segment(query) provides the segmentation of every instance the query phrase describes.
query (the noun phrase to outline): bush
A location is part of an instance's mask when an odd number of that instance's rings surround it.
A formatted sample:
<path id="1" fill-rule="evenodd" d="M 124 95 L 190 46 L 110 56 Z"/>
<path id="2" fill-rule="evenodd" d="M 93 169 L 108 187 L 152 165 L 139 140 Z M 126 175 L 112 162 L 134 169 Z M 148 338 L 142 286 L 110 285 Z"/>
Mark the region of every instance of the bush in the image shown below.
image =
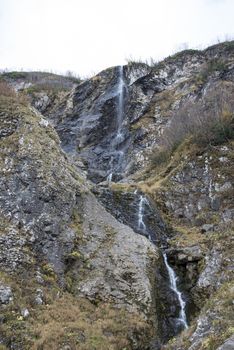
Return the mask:
<path id="1" fill-rule="evenodd" d="M 16 93 L 15 92 L 4 80 L 0 80 L 0 94 L 1 96 L 12 97 L 16 97 Z"/>
<path id="2" fill-rule="evenodd" d="M 221 116 L 221 120 L 214 124 L 211 130 L 212 131 L 211 136 L 211 144 L 218 145 L 225 143 L 223 142 L 227 142 L 230 140 L 234 139 L 234 115 L 227 113 L 229 114 L 224 114 Z"/>
<path id="3" fill-rule="evenodd" d="M 188 101 L 184 103 L 174 115 L 164 131 L 158 152 L 153 157 L 153 162 L 158 165 L 168 160 L 173 152 L 187 139 L 189 139 L 193 142 L 204 147 L 207 146 L 219 145 L 234 139 L 234 87 L 230 85 L 226 86 L 215 86 L 207 92 L 203 98 L 197 101 Z"/>
<path id="4" fill-rule="evenodd" d="M 224 62 L 220 60 L 216 59 L 211 59 L 213 60 L 207 61 L 209 62 L 205 64 L 202 71 L 198 74 L 197 79 L 197 80 L 206 81 L 211 74 L 215 72 L 222 72 L 226 70 L 226 66 Z"/>

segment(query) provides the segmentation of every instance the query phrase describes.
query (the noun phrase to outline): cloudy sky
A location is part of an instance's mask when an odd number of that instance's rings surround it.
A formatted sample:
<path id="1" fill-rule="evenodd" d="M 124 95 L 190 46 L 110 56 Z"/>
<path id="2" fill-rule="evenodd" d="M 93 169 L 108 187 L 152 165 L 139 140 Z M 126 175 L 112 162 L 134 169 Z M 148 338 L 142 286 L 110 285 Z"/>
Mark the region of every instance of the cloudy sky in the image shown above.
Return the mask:
<path id="1" fill-rule="evenodd" d="M 110 66 L 126 63 L 126 59 L 145 59 L 149 58 L 160 59 L 186 46 L 202 48 L 219 40 L 224 40 L 227 36 L 234 38 L 234 0 L 0 0 L 0 69 L 48 70 L 64 73 L 69 70 L 73 71 L 82 76 L 88 76 Z"/>

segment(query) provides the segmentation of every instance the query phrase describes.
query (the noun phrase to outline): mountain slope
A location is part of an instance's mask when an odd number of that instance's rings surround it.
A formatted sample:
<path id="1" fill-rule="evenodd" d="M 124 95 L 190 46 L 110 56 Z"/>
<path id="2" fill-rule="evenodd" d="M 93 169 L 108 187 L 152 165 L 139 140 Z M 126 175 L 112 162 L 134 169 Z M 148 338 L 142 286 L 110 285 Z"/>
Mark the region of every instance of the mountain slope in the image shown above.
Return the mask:
<path id="1" fill-rule="evenodd" d="M 66 80 L 65 88 L 57 89 L 44 81 L 39 90 L 28 86 L 29 72 L 26 78 L 20 77 L 20 88 L 14 75 L 2 76 L 0 84 L 1 150 L 1 183 L 0 289 L 1 325 L 0 344 L 11 349 L 117 349 L 151 349 L 228 350 L 233 343 L 233 180 L 234 96 L 234 42 L 226 42 L 201 51 L 189 50 L 168 58 L 154 66 L 133 62 L 123 67 L 113 67 L 84 82 Z M 171 282 L 165 256 L 174 274 Z M 6 86 L 6 82 L 17 89 L 16 94 Z"/>

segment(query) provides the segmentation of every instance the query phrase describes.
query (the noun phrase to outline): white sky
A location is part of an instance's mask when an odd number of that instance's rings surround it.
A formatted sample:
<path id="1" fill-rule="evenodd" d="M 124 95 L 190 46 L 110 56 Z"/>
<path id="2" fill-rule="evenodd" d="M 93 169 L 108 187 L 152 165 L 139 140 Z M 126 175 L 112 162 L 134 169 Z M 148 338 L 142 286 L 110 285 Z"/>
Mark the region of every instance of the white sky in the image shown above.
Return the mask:
<path id="1" fill-rule="evenodd" d="M 166 56 L 178 50 L 182 43 L 188 43 L 189 47 L 202 47 L 214 43 L 217 39 L 224 40 L 226 35 L 234 38 L 234 0 L 0 0 L 0 69 L 48 70 L 65 73 L 68 69 L 82 76 L 90 75 L 110 66 L 126 63 L 126 58 L 143 59 L 151 58 L 158 59 Z"/>

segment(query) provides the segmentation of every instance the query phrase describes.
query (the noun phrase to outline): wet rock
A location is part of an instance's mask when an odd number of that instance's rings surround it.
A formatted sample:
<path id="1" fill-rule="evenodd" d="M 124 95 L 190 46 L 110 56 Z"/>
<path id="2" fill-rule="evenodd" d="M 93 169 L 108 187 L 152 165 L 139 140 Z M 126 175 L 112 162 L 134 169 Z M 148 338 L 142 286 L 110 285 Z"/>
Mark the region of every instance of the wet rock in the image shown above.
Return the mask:
<path id="1" fill-rule="evenodd" d="M 121 222 L 131 227 L 136 232 L 149 238 L 153 242 L 159 245 L 164 243 L 170 234 L 168 229 L 160 214 L 159 210 L 151 200 L 145 195 L 139 191 L 133 190 L 127 191 L 124 189 L 119 188 L 103 187 L 100 186 L 93 190 L 108 211 Z M 144 220 L 141 222 L 139 215 L 143 216 Z M 140 207 L 142 199 L 142 209 Z"/>

